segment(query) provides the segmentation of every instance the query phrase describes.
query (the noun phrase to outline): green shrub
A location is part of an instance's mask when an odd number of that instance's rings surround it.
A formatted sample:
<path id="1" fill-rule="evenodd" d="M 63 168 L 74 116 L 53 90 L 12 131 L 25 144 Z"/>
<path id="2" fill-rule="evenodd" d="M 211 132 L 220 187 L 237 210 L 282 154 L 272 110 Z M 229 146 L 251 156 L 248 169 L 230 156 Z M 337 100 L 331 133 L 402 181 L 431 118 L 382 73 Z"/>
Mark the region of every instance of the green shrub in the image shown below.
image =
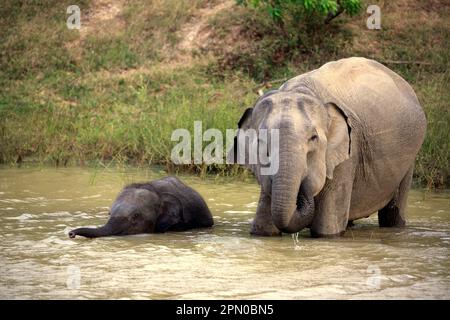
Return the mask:
<path id="1" fill-rule="evenodd" d="M 293 15 L 285 16 L 282 24 L 274 23 L 273 19 L 263 11 L 251 6 L 246 8 L 241 7 L 222 15 L 218 16 L 211 21 L 214 41 L 207 49 L 214 53 L 217 58 L 217 63 L 212 66 L 214 73 L 220 75 L 230 71 L 236 71 L 243 72 L 258 82 L 262 82 L 272 78 L 281 78 L 295 75 L 289 70 L 289 65 L 303 65 L 306 70 L 321 63 L 326 59 L 334 59 L 351 41 L 352 35 L 339 24 L 324 24 L 323 19 L 315 20 L 311 19 L 309 24 L 300 22 Z"/>
<path id="2" fill-rule="evenodd" d="M 246 6 L 250 5 L 251 6 L 267 12 L 274 22 L 282 26 L 284 25 L 286 20 L 291 19 L 296 23 L 307 23 L 316 22 L 318 18 L 322 18 L 323 22 L 327 23 L 340 14 L 344 12 L 350 15 L 355 15 L 360 11 L 361 5 L 361 0 L 235 0 L 239 5 Z"/>

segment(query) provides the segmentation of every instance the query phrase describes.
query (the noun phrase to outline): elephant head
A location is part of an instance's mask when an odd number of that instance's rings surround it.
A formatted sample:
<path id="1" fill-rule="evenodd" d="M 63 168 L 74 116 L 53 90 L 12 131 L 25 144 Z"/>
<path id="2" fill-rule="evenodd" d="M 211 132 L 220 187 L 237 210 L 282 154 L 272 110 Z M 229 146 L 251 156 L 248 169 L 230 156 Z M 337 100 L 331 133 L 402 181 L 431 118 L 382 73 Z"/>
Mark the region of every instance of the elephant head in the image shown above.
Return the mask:
<path id="1" fill-rule="evenodd" d="M 69 232 L 69 237 L 73 238 L 77 235 L 92 238 L 116 235 L 129 235 L 143 233 L 163 232 L 180 222 L 183 218 L 183 208 L 181 203 L 177 197 L 170 193 L 157 193 L 143 185 L 136 184 L 125 187 L 119 195 L 111 207 L 109 219 L 105 225 L 97 228 L 79 228 Z"/>
<path id="2" fill-rule="evenodd" d="M 275 174 L 265 176 L 260 174 L 260 164 L 249 166 L 256 176 L 264 193 L 270 195 L 271 201 L 271 212 L 274 225 L 282 232 L 293 233 L 311 225 L 314 217 L 314 197 L 322 191 L 327 178 L 332 180 L 335 167 L 349 158 L 350 146 L 350 128 L 347 123 L 347 118 L 343 111 L 334 103 L 321 101 L 313 95 L 299 92 L 282 90 L 276 90 L 268 93 L 258 100 L 253 108 L 247 109 L 239 122 L 239 127 L 245 129 L 252 128 L 258 132 L 261 128 L 278 130 L 278 170 Z M 251 142 L 242 147 L 240 142 L 235 150 L 241 147 L 248 148 Z M 259 147 L 260 141 L 259 137 L 256 142 Z M 238 138 L 242 131 L 238 131 Z M 272 143 L 269 138 L 268 144 Z"/>

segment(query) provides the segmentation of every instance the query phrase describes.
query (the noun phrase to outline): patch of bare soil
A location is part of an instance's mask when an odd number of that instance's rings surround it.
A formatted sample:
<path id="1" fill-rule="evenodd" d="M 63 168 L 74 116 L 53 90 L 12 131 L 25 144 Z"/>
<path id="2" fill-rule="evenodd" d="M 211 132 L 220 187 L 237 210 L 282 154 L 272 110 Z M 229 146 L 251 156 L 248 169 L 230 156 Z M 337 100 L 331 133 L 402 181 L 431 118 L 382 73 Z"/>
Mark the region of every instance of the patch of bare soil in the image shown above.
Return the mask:
<path id="1" fill-rule="evenodd" d="M 214 6 L 209 6 L 205 8 L 199 10 L 197 15 L 193 19 L 193 20 L 185 25 L 180 31 L 180 36 L 181 40 L 178 46 L 179 50 L 185 50 L 190 51 L 203 47 L 208 40 L 211 31 L 208 26 L 209 19 L 211 18 L 220 12 L 231 7 L 234 3 L 234 1 L 226 1 Z"/>
<path id="2" fill-rule="evenodd" d="M 115 1 L 107 0 L 94 0 L 90 9 L 86 12 L 81 11 L 81 18 L 80 16 L 81 27 L 79 31 L 79 38 L 71 42 L 66 44 L 66 47 L 76 54 L 74 55 L 79 58 L 81 54 L 81 49 L 82 43 L 87 36 L 91 34 L 102 35 L 113 34 L 119 32 L 125 28 L 125 22 L 121 15 L 124 5 L 122 0 Z"/>
<path id="3" fill-rule="evenodd" d="M 192 60 L 193 52 L 206 47 L 210 40 L 211 30 L 209 26 L 210 19 L 221 11 L 228 9 L 234 4 L 234 0 L 225 0 L 217 4 L 214 2 L 210 3 L 205 7 L 198 10 L 194 15 L 191 20 L 187 23 L 179 30 L 177 35 L 181 40 L 175 48 L 167 49 L 170 53 L 166 62 L 168 68 L 176 68 L 183 65 L 189 64 Z M 76 40 L 66 44 L 66 47 L 72 51 L 75 57 L 80 58 L 81 54 L 82 43 L 89 34 L 102 35 L 113 34 L 119 32 L 125 28 L 125 21 L 122 17 L 122 12 L 125 5 L 124 0 L 113 1 L 109 0 L 93 0 L 92 5 L 88 12 L 81 12 L 81 23 L 80 36 Z M 140 68 L 122 71 L 120 75 L 122 77 L 145 71 L 145 66 Z"/>
<path id="4" fill-rule="evenodd" d="M 88 35 L 92 33 L 113 33 L 124 29 L 125 23 L 121 16 L 123 8 L 123 1 L 93 0 L 93 6 L 85 15 L 81 17 L 80 39 L 82 40 Z"/>

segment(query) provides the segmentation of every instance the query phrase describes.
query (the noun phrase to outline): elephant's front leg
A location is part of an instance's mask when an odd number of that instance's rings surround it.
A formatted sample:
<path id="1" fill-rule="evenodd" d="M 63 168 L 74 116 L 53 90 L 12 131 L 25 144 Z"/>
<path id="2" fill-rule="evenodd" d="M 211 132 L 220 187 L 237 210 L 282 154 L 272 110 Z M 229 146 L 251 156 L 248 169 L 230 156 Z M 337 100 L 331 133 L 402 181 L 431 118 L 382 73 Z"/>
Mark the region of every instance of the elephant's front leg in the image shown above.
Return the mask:
<path id="1" fill-rule="evenodd" d="M 336 168 L 334 174 L 334 179 L 327 181 L 323 189 L 315 198 L 315 215 L 310 229 L 312 237 L 336 237 L 344 234 L 348 224 L 349 213 L 350 207 L 353 182 L 352 166 L 350 161 L 347 161 Z"/>
<path id="2" fill-rule="evenodd" d="M 271 214 L 271 201 L 270 196 L 262 192 L 261 192 L 257 210 L 256 215 L 252 223 L 251 234 L 261 236 L 281 236 L 281 230 L 277 229 L 273 222 Z"/>

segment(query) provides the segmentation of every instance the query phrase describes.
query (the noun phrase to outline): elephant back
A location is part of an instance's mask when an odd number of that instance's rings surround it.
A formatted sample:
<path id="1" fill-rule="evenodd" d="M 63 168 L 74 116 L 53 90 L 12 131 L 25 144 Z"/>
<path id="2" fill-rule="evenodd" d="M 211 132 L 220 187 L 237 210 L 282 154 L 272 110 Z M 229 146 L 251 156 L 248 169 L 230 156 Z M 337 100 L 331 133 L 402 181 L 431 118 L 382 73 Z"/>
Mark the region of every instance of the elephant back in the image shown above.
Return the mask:
<path id="1" fill-rule="evenodd" d="M 158 193 L 164 192 L 172 194 L 179 199 L 183 207 L 185 221 L 198 226 L 210 226 L 213 224 L 212 215 L 206 203 L 202 197 L 197 191 L 185 184 L 179 179 L 173 176 L 171 176 L 150 182 Z"/>
<path id="2" fill-rule="evenodd" d="M 372 194 L 374 203 L 382 199 L 388 201 L 392 196 L 392 186 L 398 186 L 401 181 L 412 167 L 416 156 L 423 142 L 426 128 L 426 118 L 412 87 L 401 77 L 378 62 L 363 58 L 349 58 L 328 63 L 320 68 L 294 78 L 284 83 L 280 90 L 300 92 L 315 96 L 325 104 L 331 102 L 335 104 L 345 114 L 347 123 L 350 128 L 350 158 L 354 162 L 355 174 L 352 195 L 357 199 L 359 193 Z"/>
<path id="3" fill-rule="evenodd" d="M 411 86 L 400 76 L 376 61 L 364 58 L 354 57 L 330 62 L 317 69 L 294 78 L 283 84 L 280 90 L 295 91 L 312 94 L 325 103 L 333 102 L 344 112 L 348 119 L 349 126 L 354 130 L 352 134 L 353 142 L 364 140 L 372 149 L 378 147 L 382 150 L 376 150 L 377 154 L 388 153 L 390 148 L 383 148 L 391 141 L 396 143 L 395 148 L 405 151 L 409 154 L 416 155 L 424 139 L 426 124 L 426 118 L 418 100 Z"/>

